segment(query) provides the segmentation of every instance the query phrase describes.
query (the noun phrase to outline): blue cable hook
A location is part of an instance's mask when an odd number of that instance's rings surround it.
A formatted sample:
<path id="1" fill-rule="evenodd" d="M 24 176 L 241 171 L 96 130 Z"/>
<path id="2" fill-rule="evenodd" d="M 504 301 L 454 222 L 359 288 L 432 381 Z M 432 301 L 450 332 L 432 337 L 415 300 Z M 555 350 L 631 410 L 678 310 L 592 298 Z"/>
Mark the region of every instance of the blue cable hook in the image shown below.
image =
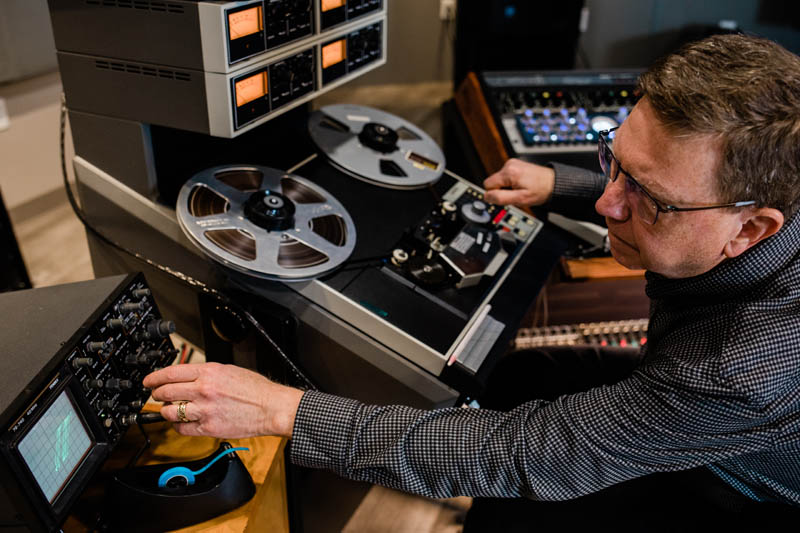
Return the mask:
<path id="1" fill-rule="evenodd" d="M 162 488 L 167 486 L 168 482 L 176 478 L 184 478 L 188 485 L 193 485 L 195 481 L 195 476 L 202 474 L 204 472 L 225 455 L 240 450 L 249 451 L 248 447 L 234 447 L 221 452 L 213 459 L 203 467 L 197 471 L 193 471 L 186 467 L 180 466 L 171 468 L 163 472 L 159 478 L 158 483 L 158 487 Z"/>

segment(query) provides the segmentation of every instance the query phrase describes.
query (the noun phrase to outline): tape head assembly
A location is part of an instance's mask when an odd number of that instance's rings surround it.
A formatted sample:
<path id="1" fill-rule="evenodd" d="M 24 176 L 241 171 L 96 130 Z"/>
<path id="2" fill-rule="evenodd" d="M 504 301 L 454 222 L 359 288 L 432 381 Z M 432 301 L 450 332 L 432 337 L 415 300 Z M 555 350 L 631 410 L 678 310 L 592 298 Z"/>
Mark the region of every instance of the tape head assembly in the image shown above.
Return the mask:
<path id="1" fill-rule="evenodd" d="M 203 170 L 192 177 L 180 190 L 176 210 L 177 218 L 184 233 L 205 255 L 226 266 L 255 277 L 287 281 L 296 281 L 314 278 L 336 268 L 350 256 L 356 244 L 356 230 L 352 218 L 342 204 L 321 187 L 303 178 L 268 167 L 252 165 L 226 165 Z"/>
<path id="2" fill-rule="evenodd" d="M 445 170 L 445 156 L 432 138 L 410 122 L 384 111 L 362 106 L 346 104 L 324 106 L 309 117 L 309 132 L 312 140 L 318 148 L 336 167 L 357 178 L 380 186 L 398 189 L 417 189 L 435 183 Z"/>

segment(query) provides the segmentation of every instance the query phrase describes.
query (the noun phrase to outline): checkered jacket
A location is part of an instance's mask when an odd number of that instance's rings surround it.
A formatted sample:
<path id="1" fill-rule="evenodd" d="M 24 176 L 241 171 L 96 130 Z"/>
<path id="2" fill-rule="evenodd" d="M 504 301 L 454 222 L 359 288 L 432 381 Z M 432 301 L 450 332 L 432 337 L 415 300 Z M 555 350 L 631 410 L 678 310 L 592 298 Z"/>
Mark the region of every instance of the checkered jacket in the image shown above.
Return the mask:
<path id="1" fill-rule="evenodd" d="M 642 365 L 628 378 L 616 384 L 561 397 L 551 402 L 531 401 L 507 413 L 461 407 L 427 411 L 401 406 L 372 406 L 318 392 L 305 392 L 296 419 L 290 458 L 299 465 L 331 469 L 341 475 L 432 497 L 468 496 L 525 497 L 544 500 L 570 499 L 649 473 L 681 470 L 705 465 L 751 498 L 800 504 L 800 217 L 795 216 L 775 235 L 742 254 L 695 278 L 672 280 L 647 272 L 647 294 L 651 300 L 650 326 Z M 557 185 L 565 171 L 557 168 Z"/>

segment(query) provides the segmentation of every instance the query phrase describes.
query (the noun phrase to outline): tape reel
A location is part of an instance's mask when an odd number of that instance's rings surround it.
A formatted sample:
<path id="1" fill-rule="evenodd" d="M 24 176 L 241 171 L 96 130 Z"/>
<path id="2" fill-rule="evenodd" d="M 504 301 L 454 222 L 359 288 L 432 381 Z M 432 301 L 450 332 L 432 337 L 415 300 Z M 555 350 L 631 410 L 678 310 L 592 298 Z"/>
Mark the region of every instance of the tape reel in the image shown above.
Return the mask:
<path id="1" fill-rule="evenodd" d="M 386 112 L 367 107 L 347 104 L 324 106 L 309 117 L 309 130 L 312 140 L 334 165 L 353 176 L 380 186 L 398 189 L 412 189 L 421 188 L 436 182 L 445 170 L 445 155 L 430 136 L 406 120 Z"/>
<path id="2" fill-rule="evenodd" d="M 180 226 L 189 239 L 211 258 L 233 269 L 260 278 L 289 281 L 298 281 L 314 278 L 336 268 L 350 256 L 356 244 L 356 230 L 352 219 L 342 204 L 321 187 L 303 178 L 268 167 L 249 165 L 226 165 L 203 170 L 186 182 L 179 193 L 176 211 Z"/>

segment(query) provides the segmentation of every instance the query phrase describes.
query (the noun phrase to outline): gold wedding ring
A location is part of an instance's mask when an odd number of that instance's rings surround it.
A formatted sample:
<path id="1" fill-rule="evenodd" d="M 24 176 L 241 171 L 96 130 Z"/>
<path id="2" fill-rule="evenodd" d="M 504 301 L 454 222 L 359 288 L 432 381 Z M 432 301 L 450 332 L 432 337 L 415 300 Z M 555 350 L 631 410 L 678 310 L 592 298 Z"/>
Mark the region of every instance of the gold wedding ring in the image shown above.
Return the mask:
<path id="1" fill-rule="evenodd" d="M 186 415 L 186 406 L 188 402 L 184 401 L 180 401 L 178 404 L 177 414 L 178 422 L 185 423 L 190 422 Z"/>

